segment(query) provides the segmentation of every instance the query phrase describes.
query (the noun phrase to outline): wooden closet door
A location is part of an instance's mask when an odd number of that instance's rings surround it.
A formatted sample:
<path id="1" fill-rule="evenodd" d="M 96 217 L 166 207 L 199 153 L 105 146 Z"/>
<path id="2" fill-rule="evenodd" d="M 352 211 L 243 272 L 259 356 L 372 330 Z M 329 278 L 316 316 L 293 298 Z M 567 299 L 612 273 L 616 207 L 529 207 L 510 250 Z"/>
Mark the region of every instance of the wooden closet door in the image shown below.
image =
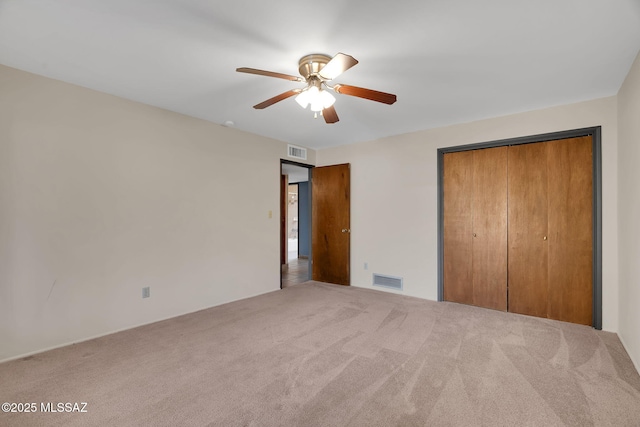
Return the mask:
<path id="1" fill-rule="evenodd" d="M 507 146 L 473 151 L 473 242 L 472 246 L 473 305 L 505 311 L 507 310 Z"/>
<path id="2" fill-rule="evenodd" d="M 587 325 L 591 325 L 593 321 L 593 207 L 592 136 L 547 142 L 548 148 L 548 179 L 549 197 L 548 201 L 549 223 L 549 318 Z"/>
<path id="3" fill-rule="evenodd" d="M 508 158 L 508 310 L 512 312 L 546 318 L 548 314 L 549 297 L 548 266 L 548 208 L 547 143 L 534 143 L 509 147 Z"/>
<path id="4" fill-rule="evenodd" d="M 472 232 L 473 221 L 472 212 L 473 190 L 473 151 L 464 151 L 462 152 L 446 153 L 443 157 L 443 181 L 444 201 L 443 205 L 444 213 L 443 223 L 444 249 L 444 269 L 443 273 L 444 287 L 444 300 L 466 304 L 473 304 L 472 251 Z"/>

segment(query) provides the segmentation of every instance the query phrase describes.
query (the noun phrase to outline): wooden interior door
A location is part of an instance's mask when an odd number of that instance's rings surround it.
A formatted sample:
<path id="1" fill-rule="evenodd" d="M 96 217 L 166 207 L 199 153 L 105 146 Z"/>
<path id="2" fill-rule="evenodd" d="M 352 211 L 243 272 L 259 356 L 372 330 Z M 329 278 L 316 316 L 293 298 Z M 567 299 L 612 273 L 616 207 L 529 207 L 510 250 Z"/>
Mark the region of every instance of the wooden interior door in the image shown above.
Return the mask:
<path id="1" fill-rule="evenodd" d="M 508 147 L 508 154 L 508 310 L 512 312 L 546 318 L 548 314 L 549 296 L 548 265 L 548 210 L 547 143 L 534 143 Z"/>
<path id="2" fill-rule="evenodd" d="M 549 196 L 548 202 L 549 218 L 549 318 L 587 325 L 591 325 L 593 321 L 593 208 L 592 136 L 587 136 L 556 141 L 548 142 L 548 174 Z"/>
<path id="3" fill-rule="evenodd" d="M 443 154 L 443 162 L 444 220 L 444 255 L 443 260 L 444 300 L 466 304 L 473 304 L 472 250 L 473 216 L 472 212 L 473 190 L 473 151 L 463 151 Z"/>
<path id="4" fill-rule="evenodd" d="M 350 285 L 350 164 L 345 164 L 312 168 L 312 262 L 312 280 L 342 285 Z"/>
<path id="5" fill-rule="evenodd" d="M 473 305 L 504 311 L 507 310 L 507 146 L 473 150 L 473 240 L 472 249 Z"/>

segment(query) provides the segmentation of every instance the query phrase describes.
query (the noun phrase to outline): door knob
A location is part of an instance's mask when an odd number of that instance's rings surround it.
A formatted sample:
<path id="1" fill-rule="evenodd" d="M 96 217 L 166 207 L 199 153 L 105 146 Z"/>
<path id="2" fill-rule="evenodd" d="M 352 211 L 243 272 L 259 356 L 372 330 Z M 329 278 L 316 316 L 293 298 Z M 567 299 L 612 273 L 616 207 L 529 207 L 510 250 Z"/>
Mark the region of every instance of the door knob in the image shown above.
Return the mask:
<path id="1" fill-rule="evenodd" d="M 473 233 L 473 237 L 476 237 L 476 233 Z"/>
<path id="2" fill-rule="evenodd" d="M 547 240 L 547 236 L 544 236 L 543 239 L 544 240 L 546 241 Z"/>
<path id="3" fill-rule="evenodd" d="M 350 232 L 350 229 L 342 229 L 342 233 L 345 233 Z"/>

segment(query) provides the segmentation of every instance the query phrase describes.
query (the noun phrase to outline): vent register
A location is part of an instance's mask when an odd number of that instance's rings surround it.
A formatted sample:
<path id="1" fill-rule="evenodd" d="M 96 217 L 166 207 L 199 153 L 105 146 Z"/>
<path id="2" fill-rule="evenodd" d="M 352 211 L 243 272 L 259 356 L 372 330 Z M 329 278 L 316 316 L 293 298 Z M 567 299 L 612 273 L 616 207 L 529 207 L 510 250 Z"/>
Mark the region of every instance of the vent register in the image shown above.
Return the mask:
<path id="1" fill-rule="evenodd" d="M 307 149 L 305 148 L 289 144 L 288 147 L 288 157 L 303 160 L 307 160 Z"/>
<path id="2" fill-rule="evenodd" d="M 379 286 L 389 288 L 397 290 L 403 290 L 403 278 L 385 275 L 378 274 L 374 273 L 373 276 L 373 286 Z"/>

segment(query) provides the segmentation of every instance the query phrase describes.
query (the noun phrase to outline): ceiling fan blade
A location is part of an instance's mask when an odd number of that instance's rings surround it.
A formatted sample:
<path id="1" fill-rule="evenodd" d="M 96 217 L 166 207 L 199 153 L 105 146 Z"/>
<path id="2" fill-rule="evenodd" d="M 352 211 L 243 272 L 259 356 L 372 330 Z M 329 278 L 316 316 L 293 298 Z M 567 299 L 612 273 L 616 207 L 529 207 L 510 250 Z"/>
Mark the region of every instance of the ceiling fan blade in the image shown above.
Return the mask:
<path id="1" fill-rule="evenodd" d="M 295 95 L 301 92 L 301 89 L 294 89 L 289 91 L 282 93 L 263 102 L 253 106 L 253 108 L 258 109 L 263 109 L 283 100 Z"/>
<path id="2" fill-rule="evenodd" d="M 291 81 L 304 82 L 304 78 L 296 76 L 280 73 L 251 68 L 243 67 L 235 69 L 238 72 L 253 74 L 279 78 Z"/>
<path id="3" fill-rule="evenodd" d="M 330 107 L 324 109 L 322 112 L 324 119 L 327 124 L 331 124 L 335 123 L 339 121 L 339 119 L 334 107 L 330 105 Z"/>
<path id="4" fill-rule="evenodd" d="M 331 80 L 335 78 L 358 63 L 356 59 L 348 55 L 342 53 L 338 53 L 320 70 L 318 74 L 324 79 Z"/>
<path id="5" fill-rule="evenodd" d="M 368 89 L 347 85 L 338 84 L 334 86 L 334 90 L 338 93 L 362 98 L 371 100 L 383 103 L 390 105 L 397 101 L 396 95 Z"/>

